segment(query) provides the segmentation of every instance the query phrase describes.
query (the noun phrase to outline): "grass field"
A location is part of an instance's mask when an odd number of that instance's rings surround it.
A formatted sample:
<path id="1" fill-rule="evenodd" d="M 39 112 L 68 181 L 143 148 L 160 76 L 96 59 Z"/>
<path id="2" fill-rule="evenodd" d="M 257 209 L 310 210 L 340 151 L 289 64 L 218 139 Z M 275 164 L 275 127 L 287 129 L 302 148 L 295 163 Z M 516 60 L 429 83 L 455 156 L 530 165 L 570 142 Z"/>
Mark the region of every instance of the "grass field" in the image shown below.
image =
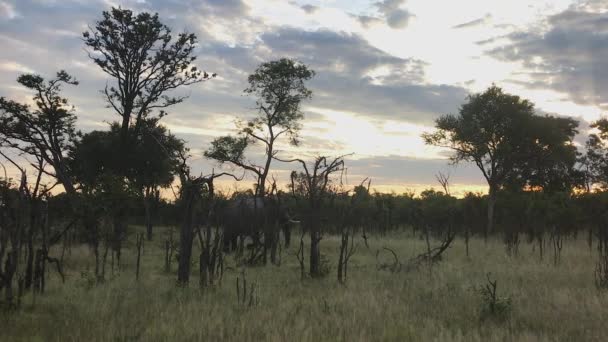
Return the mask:
<path id="1" fill-rule="evenodd" d="M 135 281 L 135 241 L 130 241 L 124 254 L 122 271 L 104 283 L 90 288 L 81 272 L 94 264 L 86 246 L 74 248 L 66 263 L 68 278 L 63 286 L 54 273 L 50 273 L 47 292 L 42 296 L 25 295 L 20 312 L 0 317 L 0 340 L 5 341 L 220 341 L 366 341 L 375 340 L 400 341 L 608 341 L 608 293 L 598 291 L 594 286 L 593 275 L 595 256 L 582 241 L 565 241 L 560 265 L 554 266 L 549 254 L 542 263 L 531 246 L 522 243 L 518 257 L 508 257 L 500 241 L 471 240 L 471 259 L 465 257 L 463 241 L 457 239 L 445 255 L 444 260 L 430 271 L 426 268 L 415 272 L 393 273 L 377 270 L 376 251 L 384 246 L 392 247 L 403 261 L 425 250 L 424 242 L 408 232 L 383 237 L 370 237 L 370 249 L 360 246 L 351 260 L 346 287 L 336 281 L 336 265 L 339 243 L 338 237 L 325 237 L 321 243 L 322 253 L 330 259 L 331 272 L 325 279 L 301 281 L 294 247 L 282 253 L 282 265 L 248 268 L 244 270 L 248 283 L 256 282 L 258 303 L 251 307 L 237 304 L 236 277 L 243 275 L 230 256 L 226 261 L 227 270 L 221 284 L 204 291 L 199 289 L 195 274 L 188 289 L 175 287 L 175 273 L 164 273 L 164 251 L 159 238 L 145 246 L 140 281 Z M 483 314 L 484 302 L 478 288 L 487 283 L 487 272 L 497 281 L 499 295 L 512 298 L 510 308 L 502 319 Z M 385 252 L 380 254 L 380 262 L 391 262 L 392 256 Z"/>

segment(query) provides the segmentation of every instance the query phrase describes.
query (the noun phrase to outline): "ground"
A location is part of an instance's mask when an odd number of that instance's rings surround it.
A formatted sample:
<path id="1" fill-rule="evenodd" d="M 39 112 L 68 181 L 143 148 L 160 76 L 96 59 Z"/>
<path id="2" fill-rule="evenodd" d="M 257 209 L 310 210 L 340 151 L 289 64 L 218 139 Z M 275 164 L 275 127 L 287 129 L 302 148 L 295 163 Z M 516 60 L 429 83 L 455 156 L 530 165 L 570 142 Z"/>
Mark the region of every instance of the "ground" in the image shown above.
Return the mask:
<path id="1" fill-rule="evenodd" d="M 135 280 L 135 242 L 131 240 L 123 256 L 124 268 L 101 285 L 91 286 L 85 269 L 92 269 L 93 257 L 85 246 L 75 247 L 66 262 L 67 278 L 64 285 L 53 272 L 49 276 L 47 292 L 41 296 L 25 295 L 20 312 L 0 316 L 0 341 L 132 341 L 339 341 L 606 341 L 608 333 L 608 294 L 595 288 L 593 274 L 596 256 L 581 238 L 564 242 L 561 264 L 554 266 L 550 248 L 542 262 L 531 244 L 522 243 L 518 256 L 508 257 L 500 240 L 471 239 L 470 258 L 465 256 L 464 241 L 457 239 L 439 264 L 430 271 L 426 267 L 417 271 L 393 273 L 377 269 L 378 263 L 392 263 L 392 256 L 384 250 L 376 259 L 376 252 L 386 245 L 395 251 L 403 262 L 426 249 L 424 242 L 409 231 L 370 238 L 368 249 L 361 242 L 351 260 L 346 286 L 339 284 L 335 275 L 340 238 L 327 236 L 321 242 L 322 253 L 329 259 L 330 272 L 325 278 L 301 280 L 295 246 L 283 251 L 281 265 L 241 269 L 230 256 L 226 261 L 227 269 L 221 283 L 211 289 L 199 290 L 196 273 L 187 288 L 176 288 L 175 262 L 171 273 L 164 273 L 163 232 L 159 229 L 156 240 L 145 244 L 140 280 Z M 487 284 L 487 273 L 496 282 L 498 295 L 511 301 L 502 316 L 489 314 L 479 288 Z M 236 278 L 242 279 L 243 271 L 249 284 L 256 282 L 256 302 L 251 307 L 237 303 Z"/>

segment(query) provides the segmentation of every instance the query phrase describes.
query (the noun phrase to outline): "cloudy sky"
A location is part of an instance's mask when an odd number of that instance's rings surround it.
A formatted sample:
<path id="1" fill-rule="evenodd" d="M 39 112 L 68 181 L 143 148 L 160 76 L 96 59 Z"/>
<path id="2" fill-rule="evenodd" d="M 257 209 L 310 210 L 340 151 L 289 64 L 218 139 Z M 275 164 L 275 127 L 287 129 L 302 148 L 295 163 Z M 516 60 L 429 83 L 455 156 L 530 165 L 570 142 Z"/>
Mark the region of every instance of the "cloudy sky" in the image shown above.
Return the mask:
<path id="1" fill-rule="evenodd" d="M 282 145 L 282 155 L 310 158 L 318 154 L 331 155 L 354 153 L 347 161 L 349 183 L 355 184 L 366 176 L 372 177 L 372 187 L 382 191 L 418 190 L 437 185 L 434 175 L 438 172 L 450 173 L 453 187 L 457 192 L 485 190 L 484 181 L 479 171 L 472 165 L 451 166 L 447 161 L 448 151 L 425 146 L 419 134 L 432 129 L 433 120 L 442 114 L 456 113 L 469 93 L 482 91 L 493 83 L 535 102 L 539 112 L 572 116 L 581 120 L 581 136 L 576 139 L 582 143 L 589 122 L 598 118 L 608 105 L 608 0 L 573 1 L 569 0 L 396 0 L 374 1 L 352 0 L 45 0 L 0 0 L 0 95 L 25 102 L 31 96 L 15 83 L 17 75 L 28 71 L 51 77 L 60 68 L 78 77 L 80 86 L 65 91 L 79 114 L 78 126 L 84 131 L 104 128 L 118 116 L 107 109 L 99 92 L 110 80 L 88 59 L 80 38 L 83 31 L 101 17 L 101 12 L 115 6 L 159 13 L 162 20 L 176 31 L 195 32 L 200 39 L 197 66 L 219 75 L 216 79 L 181 90 L 179 94 L 191 96 L 186 102 L 173 108 L 163 121 L 173 132 L 186 140 L 194 155 L 194 170 L 207 173 L 215 166 L 201 155 L 214 137 L 234 131 L 234 119 L 251 117 L 254 100 L 243 95 L 247 76 L 262 62 L 283 57 L 295 58 L 309 65 L 318 75 L 308 84 L 314 93 L 313 99 L 304 105 L 305 119 L 302 134 L 303 145 L 297 149 Z M 274 174 L 283 180 L 293 165 L 276 164 Z"/>

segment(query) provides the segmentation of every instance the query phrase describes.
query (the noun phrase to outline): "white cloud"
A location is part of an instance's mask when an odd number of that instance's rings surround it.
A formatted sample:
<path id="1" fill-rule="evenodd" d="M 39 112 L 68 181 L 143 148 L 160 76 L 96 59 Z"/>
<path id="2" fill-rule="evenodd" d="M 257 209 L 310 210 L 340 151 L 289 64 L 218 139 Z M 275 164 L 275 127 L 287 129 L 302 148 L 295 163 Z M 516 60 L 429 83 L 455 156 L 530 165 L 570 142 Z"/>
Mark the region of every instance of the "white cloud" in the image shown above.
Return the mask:
<path id="1" fill-rule="evenodd" d="M 11 72 L 26 73 L 34 73 L 34 70 L 26 66 L 14 61 L 0 61 L 0 70 Z"/>

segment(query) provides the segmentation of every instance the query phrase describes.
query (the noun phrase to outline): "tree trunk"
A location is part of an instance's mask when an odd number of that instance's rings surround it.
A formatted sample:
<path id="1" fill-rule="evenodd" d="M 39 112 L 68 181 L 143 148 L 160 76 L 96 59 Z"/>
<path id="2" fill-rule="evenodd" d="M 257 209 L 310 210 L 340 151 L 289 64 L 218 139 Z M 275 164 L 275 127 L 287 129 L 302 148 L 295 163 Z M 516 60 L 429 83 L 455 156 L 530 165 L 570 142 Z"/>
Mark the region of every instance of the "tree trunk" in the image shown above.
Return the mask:
<path id="1" fill-rule="evenodd" d="M 195 193 L 194 185 L 189 181 L 183 184 L 182 201 L 183 199 L 183 220 L 180 231 L 180 244 L 178 270 L 178 284 L 182 286 L 187 285 L 189 281 L 193 238 L 194 233 L 193 230 L 193 217 L 195 197 Z"/>
<path id="2" fill-rule="evenodd" d="M 466 229 L 465 227 L 465 241 L 466 257 L 468 258 L 470 257 L 469 250 L 469 244 L 470 234 L 468 226 Z"/>
<path id="3" fill-rule="evenodd" d="M 318 227 L 311 227 L 310 234 L 310 276 L 314 278 L 321 275 L 320 264 L 320 239 L 321 241 L 320 232 Z"/>
<path id="4" fill-rule="evenodd" d="M 487 224 L 486 229 L 484 233 L 484 238 L 487 243 L 488 235 L 493 233 L 494 227 L 494 212 L 496 201 L 496 191 L 495 186 L 491 185 L 489 191 L 488 199 L 487 216 Z"/>
<path id="5" fill-rule="evenodd" d="M 144 197 L 144 202 L 145 222 L 147 237 L 147 241 L 151 241 L 153 237 L 153 233 L 152 212 L 152 204 L 153 198 L 151 192 L 149 188 L 145 190 Z"/>

